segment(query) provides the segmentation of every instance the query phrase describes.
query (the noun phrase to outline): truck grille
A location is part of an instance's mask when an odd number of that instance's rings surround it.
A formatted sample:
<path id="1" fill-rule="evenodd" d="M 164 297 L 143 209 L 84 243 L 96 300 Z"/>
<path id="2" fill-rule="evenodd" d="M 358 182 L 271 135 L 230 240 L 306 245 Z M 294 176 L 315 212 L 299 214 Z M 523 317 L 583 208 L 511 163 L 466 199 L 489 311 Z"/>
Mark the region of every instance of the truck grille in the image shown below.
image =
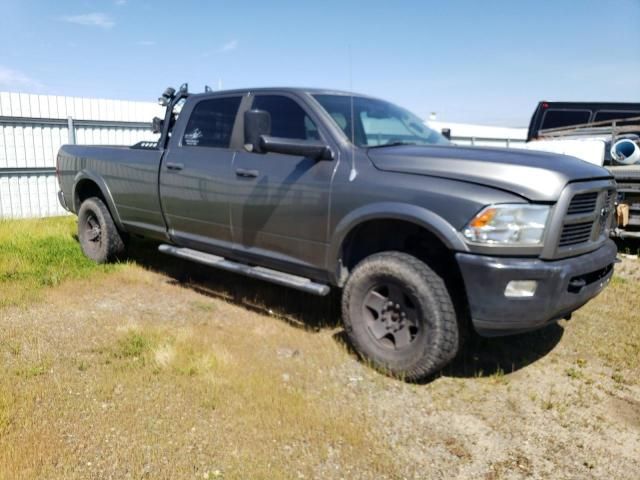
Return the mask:
<path id="1" fill-rule="evenodd" d="M 564 226 L 560 237 L 559 246 L 564 247 L 580 244 L 589 241 L 591 237 L 591 233 L 594 222 L 592 221 L 583 222 L 574 224 L 569 224 Z"/>
<path id="2" fill-rule="evenodd" d="M 569 203 L 558 243 L 559 249 L 577 246 L 600 240 L 603 235 L 607 235 L 614 208 L 615 189 L 598 190 L 575 194 Z"/>
<path id="3" fill-rule="evenodd" d="M 586 193 L 576 194 L 573 198 L 568 208 L 567 214 L 569 215 L 586 213 L 590 213 L 594 211 L 596 207 L 598 196 L 598 192 L 590 192 Z"/>

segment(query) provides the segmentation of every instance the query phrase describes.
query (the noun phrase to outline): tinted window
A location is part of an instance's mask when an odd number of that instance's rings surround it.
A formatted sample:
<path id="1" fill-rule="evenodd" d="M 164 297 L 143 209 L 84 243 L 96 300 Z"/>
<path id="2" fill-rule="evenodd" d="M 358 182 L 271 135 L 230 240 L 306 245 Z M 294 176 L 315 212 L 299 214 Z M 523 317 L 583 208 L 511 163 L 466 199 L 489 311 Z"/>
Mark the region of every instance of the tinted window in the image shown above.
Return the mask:
<path id="1" fill-rule="evenodd" d="M 354 144 L 363 147 L 382 147 L 399 143 L 418 144 L 449 144 L 448 140 L 438 133 L 428 128 L 419 117 L 402 108 L 385 101 L 370 98 L 344 95 L 318 94 L 313 96 Z"/>
<path id="2" fill-rule="evenodd" d="M 297 102 L 287 97 L 276 95 L 258 95 L 254 100 L 252 108 L 266 111 L 270 113 L 271 117 L 272 136 L 277 137 L 299 139 L 308 139 L 310 140 L 319 139 L 319 134 L 316 126 Z"/>
<path id="3" fill-rule="evenodd" d="M 541 129 L 547 129 L 565 127 L 583 124 L 585 124 L 589 122 L 591 111 L 587 110 L 568 110 L 550 109 L 545 112 L 542 124 Z"/>
<path id="4" fill-rule="evenodd" d="M 636 117 L 640 117 L 640 111 L 598 111 L 595 116 L 595 122 L 600 121 L 607 121 L 612 120 L 629 118 Z"/>
<path id="5" fill-rule="evenodd" d="M 224 148 L 229 147 L 234 123 L 241 99 L 241 97 L 227 97 L 200 101 L 195 107 L 190 118 L 184 135 L 182 144 L 186 146 L 219 147 Z"/>

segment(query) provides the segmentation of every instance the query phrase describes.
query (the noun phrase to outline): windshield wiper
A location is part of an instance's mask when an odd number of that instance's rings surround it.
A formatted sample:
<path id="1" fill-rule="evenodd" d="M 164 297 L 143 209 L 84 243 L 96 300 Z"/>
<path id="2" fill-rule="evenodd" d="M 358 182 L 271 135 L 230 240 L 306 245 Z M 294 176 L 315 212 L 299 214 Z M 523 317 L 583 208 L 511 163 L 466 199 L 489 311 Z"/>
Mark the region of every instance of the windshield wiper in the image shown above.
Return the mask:
<path id="1" fill-rule="evenodd" d="M 367 148 L 374 149 L 379 148 L 396 146 L 411 145 L 417 145 L 419 144 L 415 142 L 401 141 L 395 141 L 389 143 L 371 146 Z"/>

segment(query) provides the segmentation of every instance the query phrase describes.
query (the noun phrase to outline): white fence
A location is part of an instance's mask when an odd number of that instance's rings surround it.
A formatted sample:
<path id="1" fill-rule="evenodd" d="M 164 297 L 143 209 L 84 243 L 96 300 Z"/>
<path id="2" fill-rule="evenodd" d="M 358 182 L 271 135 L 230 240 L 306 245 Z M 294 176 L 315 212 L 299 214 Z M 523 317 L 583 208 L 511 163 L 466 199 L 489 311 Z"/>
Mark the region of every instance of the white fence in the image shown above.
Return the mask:
<path id="1" fill-rule="evenodd" d="M 517 128 L 447 122 L 430 120 L 426 123 L 433 129 L 439 132 L 443 129 L 449 129 L 451 136 L 451 140 L 458 145 L 466 145 L 492 147 L 517 147 L 525 144 L 527 135 L 527 128 Z"/>
<path id="2" fill-rule="evenodd" d="M 93 144 L 131 145 L 143 140 L 153 140 L 157 137 L 150 130 L 150 120 L 157 115 L 162 115 L 162 109 L 154 103 L 0 92 L 0 218 L 39 217 L 66 214 L 57 201 L 57 184 L 55 176 L 56 154 L 61 145 L 69 143 Z"/>

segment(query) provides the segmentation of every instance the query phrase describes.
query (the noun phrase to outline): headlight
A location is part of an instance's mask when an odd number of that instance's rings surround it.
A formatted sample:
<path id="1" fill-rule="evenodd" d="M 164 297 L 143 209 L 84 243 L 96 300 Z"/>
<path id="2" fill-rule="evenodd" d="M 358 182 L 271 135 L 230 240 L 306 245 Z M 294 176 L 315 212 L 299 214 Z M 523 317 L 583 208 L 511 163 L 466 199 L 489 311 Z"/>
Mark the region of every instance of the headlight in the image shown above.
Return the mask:
<path id="1" fill-rule="evenodd" d="M 471 219 L 463 231 L 463 235 L 468 241 L 476 243 L 519 246 L 524 245 L 541 245 L 550 207 L 541 205 L 500 204 L 486 207 Z"/>

